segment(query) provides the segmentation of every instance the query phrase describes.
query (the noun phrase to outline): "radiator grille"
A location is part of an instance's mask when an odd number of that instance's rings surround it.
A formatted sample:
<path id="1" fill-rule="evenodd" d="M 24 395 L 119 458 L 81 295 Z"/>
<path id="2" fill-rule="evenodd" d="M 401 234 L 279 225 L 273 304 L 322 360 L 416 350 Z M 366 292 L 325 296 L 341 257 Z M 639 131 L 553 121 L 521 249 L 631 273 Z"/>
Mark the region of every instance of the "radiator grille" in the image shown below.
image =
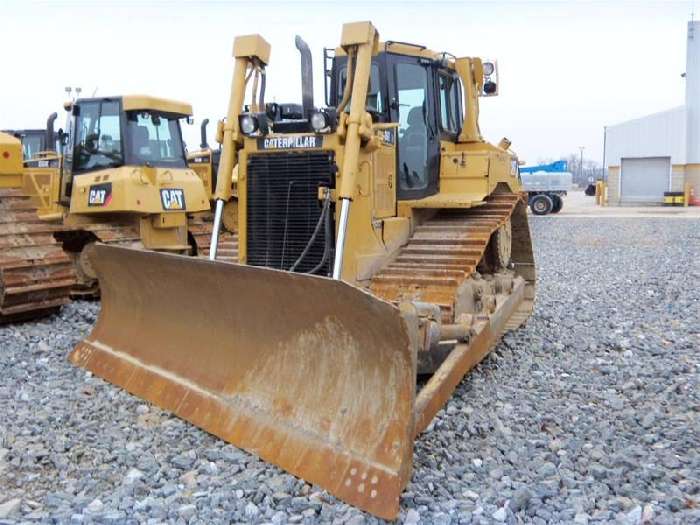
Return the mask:
<path id="1" fill-rule="evenodd" d="M 309 152 L 286 152 L 252 155 L 247 160 L 247 264 L 289 270 L 304 250 L 321 215 L 322 207 L 318 197 L 318 186 L 334 187 L 336 168 L 333 152 L 325 151 Z M 322 261 L 325 243 L 322 229 L 303 261 L 295 269 L 299 272 L 309 272 Z M 332 266 L 335 229 L 331 207 L 331 239 L 327 261 L 317 275 L 328 275 Z"/>

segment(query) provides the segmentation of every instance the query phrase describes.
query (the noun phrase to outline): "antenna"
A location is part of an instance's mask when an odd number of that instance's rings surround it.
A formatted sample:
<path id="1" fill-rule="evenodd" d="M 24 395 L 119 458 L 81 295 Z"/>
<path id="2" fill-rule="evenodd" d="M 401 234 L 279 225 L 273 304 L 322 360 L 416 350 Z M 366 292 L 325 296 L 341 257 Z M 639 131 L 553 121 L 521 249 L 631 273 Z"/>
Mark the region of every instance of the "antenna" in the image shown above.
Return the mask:
<path id="1" fill-rule="evenodd" d="M 98 91 L 98 87 L 95 87 L 95 88 L 91 96 L 93 98 L 95 97 Z"/>

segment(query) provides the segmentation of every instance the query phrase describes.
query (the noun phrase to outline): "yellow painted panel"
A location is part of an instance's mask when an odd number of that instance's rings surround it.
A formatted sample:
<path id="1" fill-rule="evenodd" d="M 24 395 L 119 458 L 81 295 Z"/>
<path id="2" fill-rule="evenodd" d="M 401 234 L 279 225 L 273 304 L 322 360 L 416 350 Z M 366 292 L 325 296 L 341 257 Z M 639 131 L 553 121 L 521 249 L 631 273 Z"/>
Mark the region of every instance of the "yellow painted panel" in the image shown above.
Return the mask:
<path id="1" fill-rule="evenodd" d="M 144 95 L 130 95 L 122 97 L 122 103 L 124 111 L 141 110 L 147 110 L 160 111 L 166 113 L 172 113 L 185 116 L 191 116 L 193 113 L 192 106 L 188 103 Z"/>
<path id="2" fill-rule="evenodd" d="M 249 35 L 239 36 L 235 38 L 233 48 L 233 56 L 237 58 L 241 58 L 256 57 L 265 64 L 269 63 L 271 48 L 270 44 L 261 36 L 258 34 Z"/>

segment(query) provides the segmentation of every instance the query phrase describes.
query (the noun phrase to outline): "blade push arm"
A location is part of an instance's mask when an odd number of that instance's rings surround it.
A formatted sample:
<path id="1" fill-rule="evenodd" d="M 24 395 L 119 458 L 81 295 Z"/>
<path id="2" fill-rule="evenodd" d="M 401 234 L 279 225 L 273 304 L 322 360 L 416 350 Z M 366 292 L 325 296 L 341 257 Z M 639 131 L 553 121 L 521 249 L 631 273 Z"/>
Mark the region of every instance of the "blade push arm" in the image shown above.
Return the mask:
<path id="1" fill-rule="evenodd" d="M 477 58 L 458 58 L 455 64 L 455 68 L 462 81 L 464 88 L 464 105 L 466 109 L 462 130 L 458 138 L 458 142 L 483 142 L 478 123 L 479 113 L 479 95 L 483 87 L 483 65 L 481 59 Z"/>
<path id="2" fill-rule="evenodd" d="M 350 110 L 346 122 L 346 131 L 344 155 L 341 171 L 341 180 L 339 196 L 341 200 L 341 210 L 336 245 L 333 278 L 337 280 L 341 278 L 343 261 L 343 252 L 351 202 L 355 193 L 359 153 L 361 145 L 360 127 L 366 112 L 366 101 L 370 76 L 372 54 L 376 53 L 378 42 L 378 34 L 371 22 L 356 22 L 343 25 L 341 45 L 348 54 L 348 60 L 354 62 L 354 70 L 352 74 L 348 73 L 348 80 L 342 101 L 347 102 L 347 94 L 351 93 Z"/>
<path id="3" fill-rule="evenodd" d="M 215 260 L 222 216 L 224 204 L 231 198 L 231 178 L 238 159 L 238 151 L 242 144 L 238 118 L 242 108 L 248 79 L 247 74 L 249 67 L 264 68 L 269 61 L 270 45 L 259 35 L 238 36 L 234 41 L 233 54 L 235 58 L 235 63 L 226 121 L 223 127 L 222 154 L 217 174 L 217 184 L 215 193 L 216 205 L 210 252 L 210 259 Z"/>

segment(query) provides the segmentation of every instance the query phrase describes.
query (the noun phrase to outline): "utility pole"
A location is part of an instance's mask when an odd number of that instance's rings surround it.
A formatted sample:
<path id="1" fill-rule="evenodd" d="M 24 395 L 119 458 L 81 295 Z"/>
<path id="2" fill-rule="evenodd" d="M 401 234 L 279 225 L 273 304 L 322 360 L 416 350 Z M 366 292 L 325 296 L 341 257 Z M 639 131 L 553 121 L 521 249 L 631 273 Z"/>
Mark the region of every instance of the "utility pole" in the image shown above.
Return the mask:
<path id="1" fill-rule="evenodd" d="M 580 156 L 579 175 L 579 180 L 583 181 L 583 152 L 585 148 L 584 146 L 579 146 L 580 152 Z"/>
<path id="2" fill-rule="evenodd" d="M 604 132 L 603 151 L 602 174 L 601 180 L 607 181 L 606 160 L 607 138 L 607 126 L 604 126 Z"/>

